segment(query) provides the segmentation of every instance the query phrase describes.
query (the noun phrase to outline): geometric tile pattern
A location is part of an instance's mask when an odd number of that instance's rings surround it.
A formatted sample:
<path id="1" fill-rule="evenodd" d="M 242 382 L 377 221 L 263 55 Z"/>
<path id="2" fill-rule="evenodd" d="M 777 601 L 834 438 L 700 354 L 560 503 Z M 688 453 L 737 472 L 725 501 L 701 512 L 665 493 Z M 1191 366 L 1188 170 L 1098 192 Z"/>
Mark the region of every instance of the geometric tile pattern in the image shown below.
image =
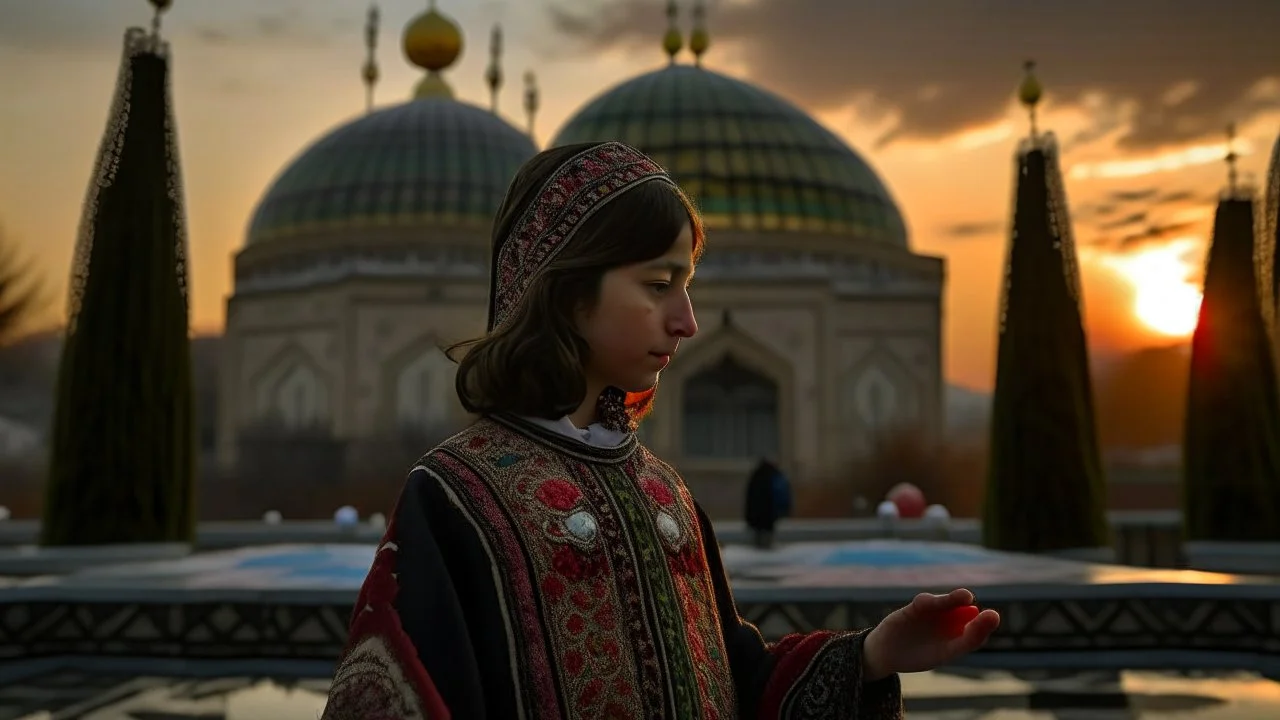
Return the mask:
<path id="1" fill-rule="evenodd" d="M 907 248 L 907 230 L 893 197 L 870 165 L 839 138 L 793 104 L 757 86 L 703 68 L 676 64 L 632 79 L 594 98 L 566 123 L 550 146 L 592 141 L 619 140 L 639 148 L 668 170 L 699 207 L 708 228 L 753 231 L 814 232 L 850 236 L 865 241 Z"/>
<path id="2" fill-rule="evenodd" d="M 337 658 L 345 641 L 351 605 L 338 604 L 178 603 L 167 603 L 70 601 L 66 602 L 19 602 L 0 605 L 0 662 L 69 655 L 201 659 L 219 659 L 267 657 L 281 659 L 330 660 Z"/>

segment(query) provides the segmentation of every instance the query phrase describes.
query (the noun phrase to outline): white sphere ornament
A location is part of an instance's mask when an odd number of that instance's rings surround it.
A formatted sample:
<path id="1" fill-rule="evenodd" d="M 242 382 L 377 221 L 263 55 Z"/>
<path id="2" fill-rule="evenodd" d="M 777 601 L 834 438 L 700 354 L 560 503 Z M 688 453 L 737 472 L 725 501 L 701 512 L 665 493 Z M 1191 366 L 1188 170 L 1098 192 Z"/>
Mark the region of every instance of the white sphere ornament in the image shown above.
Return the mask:
<path id="1" fill-rule="evenodd" d="M 897 505 L 889 500 L 880 502 L 876 511 L 877 517 L 884 519 L 895 519 L 899 517 L 899 511 Z"/>
<path id="2" fill-rule="evenodd" d="M 264 513 L 262 520 L 265 524 L 272 525 L 279 525 L 282 521 L 282 514 L 276 510 L 269 510 Z"/>
<path id="3" fill-rule="evenodd" d="M 334 512 L 334 521 L 337 525 L 345 527 L 352 526 L 359 522 L 359 512 L 353 507 L 348 505 L 341 507 Z"/>
<path id="4" fill-rule="evenodd" d="M 949 512 L 945 506 L 938 504 L 934 504 L 927 507 L 924 513 L 924 517 L 928 520 L 939 522 L 949 521 L 951 517 Z"/>
<path id="5" fill-rule="evenodd" d="M 5 506 L 0 506 L 0 521 L 8 521 L 11 517 L 11 512 L 9 508 Z"/>

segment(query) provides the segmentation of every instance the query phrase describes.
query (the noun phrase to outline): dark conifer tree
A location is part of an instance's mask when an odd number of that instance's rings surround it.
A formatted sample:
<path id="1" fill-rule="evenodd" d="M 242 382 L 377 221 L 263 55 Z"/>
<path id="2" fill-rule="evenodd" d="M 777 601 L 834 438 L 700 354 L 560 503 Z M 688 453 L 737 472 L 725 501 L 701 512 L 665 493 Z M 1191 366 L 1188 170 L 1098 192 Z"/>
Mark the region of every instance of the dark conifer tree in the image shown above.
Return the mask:
<path id="1" fill-rule="evenodd" d="M 157 22 L 150 33 L 135 28 L 127 32 L 115 99 L 85 204 L 72 276 L 68 326 L 59 374 L 42 540 L 47 545 L 190 541 L 193 534 L 195 457 L 191 355 L 188 333 L 187 268 L 182 185 L 170 95 L 168 45 L 159 39 Z M 160 12 L 169 2 L 152 0 Z"/>
<path id="2" fill-rule="evenodd" d="M 1183 515 L 1185 536 L 1192 540 L 1280 541 L 1280 390 L 1262 300 L 1268 293 L 1258 277 L 1263 264 L 1259 261 L 1255 203 L 1251 191 L 1236 186 L 1233 153 L 1228 156 L 1232 179 L 1216 210 L 1212 242 L 1206 262 L 1203 299 L 1197 328 L 1193 336 L 1184 443 Z"/>
<path id="3" fill-rule="evenodd" d="M 1083 329 L 1078 266 L 1054 137 L 1036 133 L 1033 110 L 1042 93 L 1028 66 L 1028 77 L 1021 90 L 1021 99 L 1032 110 L 1032 134 L 1018 151 L 1014 215 L 1006 267 L 999 330 L 996 383 L 991 420 L 989 466 L 984 504 L 983 535 L 986 546 L 1002 550 L 1036 552 L 1105 547 L 1110 543 L 1105 511 L 1105 482 L 1097 440 L 1087 346 Z"/>

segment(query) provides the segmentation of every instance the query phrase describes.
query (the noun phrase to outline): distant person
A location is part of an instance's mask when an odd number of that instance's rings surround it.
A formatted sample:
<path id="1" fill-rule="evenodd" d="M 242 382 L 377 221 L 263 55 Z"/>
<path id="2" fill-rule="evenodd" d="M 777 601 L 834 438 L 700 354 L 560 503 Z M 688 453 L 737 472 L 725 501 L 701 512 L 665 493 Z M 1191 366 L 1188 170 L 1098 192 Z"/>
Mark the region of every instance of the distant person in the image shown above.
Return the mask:
<path id="1" fill-rule="evenodd" d="M 764 549 L 773 547 L 775 540 L 775 527 L 779 520 L 790 515 L 792 508 L 792 496 L 789 481 L 779 467 L 768 458 L 761 460 L 748 479 L 745 508 L 745 521 L 752 533 L 754 546 Z"/>
<path id="2" fill-rule="evenodd" d="M 354 607 L 348 638 L 332 683 L 323 720 L 513 720 L 708 720 L 712 718 L 892 720 L 903 717 L 899 672 L 925 671 L 951 662 L 982 645 L 1000 621 L 994 610 L 977 614 L 972 593 L 922 594 L 869 630 L 796 634 L 772 644 L 738 614 L 711 523 L 676 472 L 637 442 L 635 426 L 651 406 L 658 377 L 681 341 L 698 332 L 687 288 L 705 241 L 698 212 L 661 167 L 632 147 L 611 142 L 557 147 L 538 154 L 518 172 L 494 222 L 488 334 L 470 345 L 459 365 L 456 386 L 462 406 L 481 419 L 429 452 L 412 468 Z M 945 623 L 954 611 L 973 612 L 959 633 Z"/>

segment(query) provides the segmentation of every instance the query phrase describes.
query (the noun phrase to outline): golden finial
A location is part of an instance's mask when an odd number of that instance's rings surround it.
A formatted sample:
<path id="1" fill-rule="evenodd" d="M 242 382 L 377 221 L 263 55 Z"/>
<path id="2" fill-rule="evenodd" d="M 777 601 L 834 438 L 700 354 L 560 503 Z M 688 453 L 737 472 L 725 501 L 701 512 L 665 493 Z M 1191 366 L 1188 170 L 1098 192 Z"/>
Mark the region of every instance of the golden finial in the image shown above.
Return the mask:
<path id="1" fill-rule="evenodd" d="M 172 4 L 172 0 L 148 0 L 154 10 L 151 26 L 151 31 L 153 42 L 159 43 L 159 36 L 161 20 L 161 15 L 169 9 Z"/>
<path id="2" fill-rule="evenodd" d="M 500 25 L 495 25 L 491 31 L 490 62 L 486 72 L 486 79 L 491 95 L 491 106 L 492 112 L 497 113 L 498 107 L 499 90 L 503 80 L 502 70 L 500 64 L 502 49 L 502 33 Z"/>
<path id="3" fill-rule="evenodd" d="M 1037 137 L 1036 114 L 1036 107 L 1042 98 L 1043 90 L 1041 85 L 1034 73 L 1036 62 L 1028 59 L 1024 64 L 1024 78 L 1019 88 L 1019 101 L 1029 110 L 1031 138 Z"/>
<path id="4" fill-rule="evenodd" d="M 440 75 L 440 71 L 449 67 L 460 57 L 463 47 L 463 37 L 460 29 L 454 21 L 437 10 L 435 0 L 431 0 L 427 11 L 413 19 L 405 28 L 402 38 L 403 51 L 411 63 L 428 71 L 426 75 L 418 85 L 415 92 L 415 97 L 452 97 L 452 91 L 447 83 Z"/>
<path id="5" fill-rule="evenodd" d="M 372 2 L 368 10 L 365 31 L 365 40 L 367 51 L 366 60 L 362 69 L 362 75 L 366 90 L 366 113 L 371 112 L 374 101 L 374 90 L 379 77 L 379 68 L 376 61 L 376 51 L 380 17 L 379 7 Z"/>
<path id="6" fill-rule="evenodd" d="M 1235 151 L 1236 127 L 1234 123 L 1228 125 L 1227 130 L 1227 152 L 1225 158 L 1228 168 L 1228 186 L 1229 192 L 1233 198 L 1238 190 L 1238 169 L 1237 167 L 1238 155 Z"/>
<path id="7" fill-rule="evenodd" d="M 664 35 L 663 46 L 669 57 L 671 64 L 675 64 L 676 58 L 683 46 L 683 38 L 678 27 L 678 8 L 676 0 L 668 0 L 666 12 L 669 23 L 668 29 Z"/>
<path id="8" fill-rule="evenodd" d="M 696 0 L 693 9 L 693 25 L 689 46 L 695 57 L 695 65 L 700 67 L 702 59 L 710 44 L 709 35 L 705 26 L 705 5 L 703 0 Z"/>
<path id="9" fill-rule="evenodd" d="M 527 116 L 528 128 L 528 134 L 532 139 L 534 136 L 534 130 L 536 113 L 539 107 L 539 92 L 537 87 L 535 74 L 531 71 L 527 71 L 524 76 L 525 87 L 524 104 L 524 108 Z"/>

